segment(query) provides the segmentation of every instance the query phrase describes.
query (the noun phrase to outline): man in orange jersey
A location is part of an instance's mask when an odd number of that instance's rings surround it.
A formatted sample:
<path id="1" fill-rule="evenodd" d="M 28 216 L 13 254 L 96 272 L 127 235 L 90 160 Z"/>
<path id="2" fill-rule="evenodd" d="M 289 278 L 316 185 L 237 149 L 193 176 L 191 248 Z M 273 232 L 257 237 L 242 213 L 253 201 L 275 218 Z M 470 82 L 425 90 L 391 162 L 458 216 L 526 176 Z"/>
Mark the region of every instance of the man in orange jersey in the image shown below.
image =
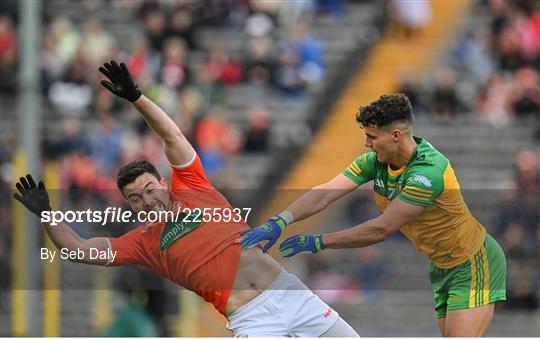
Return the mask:
<path id="1" fill-rule="evenodd" d="M 231 205 L 208 181 L 198 155 L 177 126 L 164 111 L 139 91 L 125 65 L 111 61 L 99 69 L 110 81 L 103 80 L 101 84 L 116 95 L 132 102 L 150 126 L 162 139 L 166 156 L 172 166 L 172 182 L 170 188 L 153 165 L 146 161 L 135 161 L 120 168 L 117 177 L 117 186 L 134 212 L 139 213 L 181 211 L 179 219 L 144 224 L 118 238 L 97 237 L 83 240 L 65 223 L 52 224 L 44 221 L 44 216 L 52 210 L 44 184 L 40 181 L 37 186 L 31 175 L 21 178 L 14 197 L 35 214 L 41 217 L 44 228 L 57 247 L 71 251 L 82 251 L 83 255 L 72 260 L 88 264 L 111 266 L 131 263 L 141 265 L 196 293 L 212 304 L 229 320 L 228 327 L 236 336 L 327 336 L 354 337 L 359 335 L 338 314 L 315 295 L 295 276 L 285 271 L 277 262 L 258 247 L 242 252 L 239 242 L 240 232 L 250 228 Z M 115 253 L 107 258 L 91 258 L 91 252 Z M 211 211 L 209 219 L 204 211 Z"/>

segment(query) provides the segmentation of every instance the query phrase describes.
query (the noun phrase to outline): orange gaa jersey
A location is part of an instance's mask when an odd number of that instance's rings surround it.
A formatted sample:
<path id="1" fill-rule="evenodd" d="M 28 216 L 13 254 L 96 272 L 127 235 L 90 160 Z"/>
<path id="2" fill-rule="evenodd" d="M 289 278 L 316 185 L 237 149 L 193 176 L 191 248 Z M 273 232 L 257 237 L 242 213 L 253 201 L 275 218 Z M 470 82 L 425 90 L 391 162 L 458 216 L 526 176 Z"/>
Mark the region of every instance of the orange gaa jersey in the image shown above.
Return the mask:
<path id="1" fill-rule="evenodd" d="M 195 154 L 192 162 L 185 166 L 172 167 L 172 181 L 169 193 L 174 206 L 179 207 L 186 212 L 177 220 L 149 224 L 140 226 L 118 238 L 108 238 L 112 247 L 112 251 L 116 251 L 116 259 L 108 265 L 136 264 L 146 267 L 155 273 L 168 279 L 196 293 L 215 306 L 217 310 L 223 314 L 234 282 L 242 248 L 237 242 L 240 232 L 249 227 L 239 214 L 235 213 L 231 216 L 223 210 L 235 211 L 229 202 L 213 187 L 206 177 L 200 158 Z M 202 214 L 205 208 L 208 213 Z M 218 221 L 224 218 L 228 221 Z"/>

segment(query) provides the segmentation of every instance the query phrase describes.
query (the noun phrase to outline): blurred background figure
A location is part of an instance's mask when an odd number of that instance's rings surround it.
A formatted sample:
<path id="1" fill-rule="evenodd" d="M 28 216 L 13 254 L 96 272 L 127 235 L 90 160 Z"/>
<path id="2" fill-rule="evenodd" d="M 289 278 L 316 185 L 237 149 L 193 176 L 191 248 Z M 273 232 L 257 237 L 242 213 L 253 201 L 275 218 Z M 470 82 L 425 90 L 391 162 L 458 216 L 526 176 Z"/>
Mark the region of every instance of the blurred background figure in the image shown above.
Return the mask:
<path id="1" fill-rule="evenodd" d="M 403 37 L 409 39 L 417 37 L 430 20 L 432 15 L 430 2 L 427 0 L 420 0 L 406 1 L 394 0 L 390 2 L 389 15 L 396 37 Z"/>

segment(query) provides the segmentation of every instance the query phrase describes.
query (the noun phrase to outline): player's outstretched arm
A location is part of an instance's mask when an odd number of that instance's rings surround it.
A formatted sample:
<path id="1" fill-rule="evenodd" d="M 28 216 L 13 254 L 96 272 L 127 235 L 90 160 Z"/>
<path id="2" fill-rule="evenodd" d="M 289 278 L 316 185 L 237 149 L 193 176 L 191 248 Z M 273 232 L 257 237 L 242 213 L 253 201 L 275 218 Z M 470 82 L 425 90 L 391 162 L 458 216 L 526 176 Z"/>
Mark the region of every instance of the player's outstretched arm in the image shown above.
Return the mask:
<path id="1" fill-rule="evenodd" d="M 160 136 L 164 144 L 165 153 L 169 161 L 173 165 L 180 165 L 184 164 L 192 159 L 194 155 L 194 150 L 192 146 L 181 132 L 180 128 L 177 125 L 162 109 L 151 100 L 142 94 L 133 80 L 126 65 L 123 63 L 119 64 L 113 60 L 99 68 L 99 71 L 107 77 L 110 81 L 104 80 L 100 84 L 106 88 L 114 94 L 131 102 L 137 109 L 151 128 Z"/>
<path id="2" fill-rule="evenodd" d="M 72 260 L 79 262 L 97 265 L 104 265 L 108 263 L 108 260 L 100 259 L 90 259 L 90 249 L 93 248 L 99 251 L 106 251 L 110 248 L 107 238 L 98 237 L 89 239 L 84 239 L 80 237 L 65 223 L 60 223 L 56 225 L 49 223 L 42 222 L 46 232 L 58 249 L 64 248 L 70 251 L 82 250 L 84 254 L 84 258 Z M 52 210 L 44 183 L 40 181 L 37 186 L 31 174 L 27 174 L 26 177 L 21 177 L 16 186 L 18 193 L 14 193 L 13 197 L 26 207 L 29 211 L 41 218 L 43 212 L 51 211 Z"/>
<path id="3" fill-rule="evenodd" d="M 305 193 L 288 206 L 286 210 L 290 212 L 293 216 L 295 221 L 299 221 L 307 218 L 320 212 L 329 206 L 333 202 L 338 199 L 360 186 L 341 173 L 331 180 L 323 184 L 314 187 Z"/>
<path id="4" fill-rule="evenodd" d="M 356 226 L 342 231 L 334 232 L 321 235 L 306 235 L 298 234 L 288 238 L 280 245 L 279 252 L 282 256 L 289 257 L 302 252 L 309 252 L 316 253 L 326 248 L 355 248 L 368 246 L 385 240 L 402 226 L 408 224 L 424 210 L 424 207 L 407 203 L 399 199 L 394 199 L 385 211 L 379 216 Z"/>
<path id="5" fill-rule="evenodd" d="M 254 246 L 263 241 L 267 241 L 262 252 L 267 252 L 277 241 L 285 227 L 293 222 L 302 220 L 311 216 L 325 209 L 329 204 L 358 187 L 358 185 L 342 174 L 338 174 L 335 178 L 324 184 L 316 186 L 298 198 L 283 212 L 270 218 L 267 222 L 254 228 L 241 232 L 242 237 L 241 241 L 243 249 L 247 249 Z"/>

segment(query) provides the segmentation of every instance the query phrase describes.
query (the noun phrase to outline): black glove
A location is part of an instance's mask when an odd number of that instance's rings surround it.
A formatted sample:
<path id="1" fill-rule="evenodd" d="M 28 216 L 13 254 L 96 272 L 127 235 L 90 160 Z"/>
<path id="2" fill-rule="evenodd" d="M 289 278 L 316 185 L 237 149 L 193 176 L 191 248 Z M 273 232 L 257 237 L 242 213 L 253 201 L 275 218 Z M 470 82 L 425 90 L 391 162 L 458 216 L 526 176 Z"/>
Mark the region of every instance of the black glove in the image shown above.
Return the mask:
<path id="1" fill-rule="evenodd" d="M 131 102 L 135 101 L 142 95 L 132 78 L 124 62 L 119 65 L 113 60 L 108 63 L 106 63 L 101 67 L 99 67 L 99 71 L 107 77 L 111 81 L 102 80 L 100 84 L 106 88 L 114 94 Z"/>
<path id="2" fill-rule="evenodd" d="M 50 206 L 49 197 L 44 184 L 41 180 L 37 186 L 31 175 L 27 173 L 26 178 L 22 177 L 20 178 L 20 182 L 16 183 L 16 187 L 19 193 L 14 193 L 13 197 L 20 202 L 30 211 L 40 217 L 43 211 L 49 211 L 53 209 Z"/>

